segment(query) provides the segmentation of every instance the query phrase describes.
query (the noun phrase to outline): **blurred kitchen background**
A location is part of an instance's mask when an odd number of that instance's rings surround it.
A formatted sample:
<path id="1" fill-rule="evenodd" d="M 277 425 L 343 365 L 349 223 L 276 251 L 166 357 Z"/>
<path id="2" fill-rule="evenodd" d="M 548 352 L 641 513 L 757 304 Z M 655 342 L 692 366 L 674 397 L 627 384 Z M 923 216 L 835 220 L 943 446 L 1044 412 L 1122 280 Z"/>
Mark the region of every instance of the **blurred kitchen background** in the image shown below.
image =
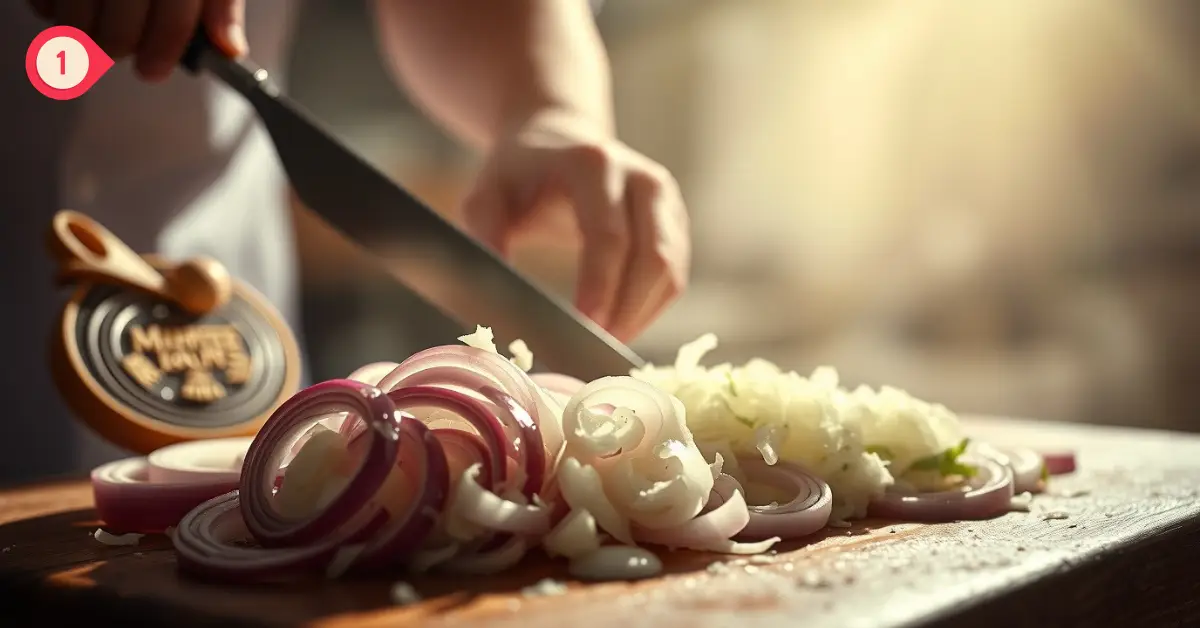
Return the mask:
<path id="1" fill-rule="evenodd" d="M 695 262 L 692 290 L 634 346 L 654 361 L 670 361 L 679 345 L 712 330 L 723 343 L 713 359 L 742 361 L 757 355 L 806 373 L 818 364 L 836 364 L 847 383 L 894 384 L 957 409 L 1071 421 L 1200 429 L 1200 397 L 1193 394 L 1200 366 L 1200 4 L 1189 0 L 1008 0 L 999 3 L 927 0 L 608 0 L 599 20 L 612 57 L 620 129 L 624 140 L 674 170 L 694 216 Z M 365 155 L 441 210 L 452 215 L 476 162 L 404 100 L 379 62 L 363 2 L 309 0 L 302 17 L 289 91 Z M 380 269 L 297 210 L 304 262 L 305 328 L 315 378 L 341 376 L 368 360 L 400 358 L 417 349 L 452 340 L 459 330 L 393 287 Z M 531 241 L 519 248 L 519 266 L 564 294 L 571 291 L 573 250 Z"/>

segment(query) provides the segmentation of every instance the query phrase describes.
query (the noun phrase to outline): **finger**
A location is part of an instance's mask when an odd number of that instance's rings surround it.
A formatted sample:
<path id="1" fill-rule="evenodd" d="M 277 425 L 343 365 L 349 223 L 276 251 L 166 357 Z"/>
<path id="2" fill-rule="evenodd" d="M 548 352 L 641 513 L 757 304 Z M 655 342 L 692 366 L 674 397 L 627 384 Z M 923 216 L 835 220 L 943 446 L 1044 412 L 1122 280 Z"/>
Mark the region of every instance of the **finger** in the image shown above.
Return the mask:
<path id="1" fill-rule="evenodd" d="M 54 5 L 54 18 L 58 24 L 74 27 L 91 34 L 100 10 L 100 0 L 57 0 Z"/>
<path id="2" fill-rule="evenodd" d="M 665 172 L 661 177 L 646 173 L 634 173 L 628 178 L 626 190 L 626 203 L 631 220 L 633 247 L 616 311 L 610 330 L 617 338 L 627 342 L 644 330 L 681 292 L 686 277 L 687 251 L 686 225 L 680 225 L 677 216 L 681 214 L 679 197 Z"/>
<path id="3" fill-rule="evenodd" d="M 182 56 L 198 24 L 201 12 L 201 0 L 161 0 L 152 4 L 143 34 L 137 50 L 136 70 L 143 78 L 153 81 L 159 81 L 168 77 L 175 68 Z"/>
<path id="4" fill-rule="evenodd" d="M 511 232 L 511 207 L 503 186 L 493 172 L 485 171 L 479 177 L 471 190 L 464 199 L 461 206 L 461 216 L 466 232 L 493 249 L 502 256 L 507 256 Z"/>
<path id="5" fill-rule="evenodd" d="M 150 0 L 105 0 L 97 22 L 97 42 L 113 59 L 119 59 L 133 54 L 138 48 L 150 9 Z"/>
<path id="6" fill-rule="evenodd" d="M 566 186 L 566 195 L 574 206 L 578 225 L 583 238 L 576 302 L 576 307 L 584 314 L 607 329 L 611 321 L 627 263 L 631 237 L 629 219 L 623 203 L 624 179 L 618 169 L 611 167 L 608 154 L 599 149 L 588 147 L 578 149 L 560 162 L 562 181 Z"/>
<path id="7" fill-rule="evenodd" d="M 245 0 L 208 0 L 204 5 L 201 19 L 207 34 L 215 46 L 227 55 L 236 58 L 246 55 L 249 51 L 244 28 Z"/>
<path id="8" fill-rule="evenodd" d="M 32 10 L 40 17 L 47 20 L 54 20 L 55 4 L 54 0 L 30 0 L 29 3 Z"/>

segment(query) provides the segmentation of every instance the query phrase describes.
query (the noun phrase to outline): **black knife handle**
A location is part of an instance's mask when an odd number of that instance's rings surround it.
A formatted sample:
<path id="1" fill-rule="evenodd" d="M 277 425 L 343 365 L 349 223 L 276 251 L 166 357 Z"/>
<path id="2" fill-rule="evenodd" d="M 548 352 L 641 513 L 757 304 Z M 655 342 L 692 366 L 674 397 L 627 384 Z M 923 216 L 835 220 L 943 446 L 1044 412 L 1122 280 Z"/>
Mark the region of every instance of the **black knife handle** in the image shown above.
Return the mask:
<path id="1" fill-rule="evenodd" d="M 203 26 L 200 26 L 196 31 L 186 49 L 180 63 L 186 70 L 193 74 L 199 73 L 202 69 L 201 64 L 202 59 L 205 54 L 216 51 Z"/>
<path id="2" fill-rule="evenodd" d="M 256 106 L 263 99 L 275 99 L 280 95 L 280 91 L 265 70 L 247 58 L 234 59 L 229 57 L 212 43 L 204 28 L 199 27 L 186 49 L 180 63 L 190 74 L 198 75 L 206 70 L 213 75 L 246 97 Z"/>

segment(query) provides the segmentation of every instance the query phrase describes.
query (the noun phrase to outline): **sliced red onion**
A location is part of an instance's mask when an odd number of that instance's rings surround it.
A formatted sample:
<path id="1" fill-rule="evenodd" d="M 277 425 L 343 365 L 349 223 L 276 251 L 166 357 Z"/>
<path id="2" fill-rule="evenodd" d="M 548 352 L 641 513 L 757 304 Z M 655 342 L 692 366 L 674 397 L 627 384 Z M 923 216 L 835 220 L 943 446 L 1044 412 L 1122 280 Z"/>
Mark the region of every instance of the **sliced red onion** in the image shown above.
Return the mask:
<path id="1" fill-rule="evenodd" d="M 397 409 L 409 411 L 424 407 L 430 407 L 452 412 L 475 428 L 486 446 L 488 471 L 486 475 L 495 486 L 504 487 L 508 477 L 507 452 L 511 446 L 508 435 L 493 409 L 484 402 L 456 390 L 431 386 L 412 386 L 393 389 L 386 394 Z"/>
<path id="2" fill-rule="evenodd" d="M 479 465 L 480 472 L 477 478 L 479 485 L 489 490 L 495 490 L 495 481 L 492 475 L 491 453 L 485 441 L 477 434 L 460 430 L 443 428 L 432 430 L 434 438 L 440 443 L 446 457 L 449 473 L 452 478 L 461 477 L 462 473 L 473 465 Z"/>
<path id="3" fill-rule="evenodd" d="M 150 479 L 150 468 L 146 458 L 136 457 L 116 461 L 99 466 L 90 474 L 96 509 L 108 532 L 160 532 L 179 523 L 187 513 L 201 503 L 237 488 L 238 481 L 236 472 L 232 477 L 220 473 L 211 481 L 155 482 Z"/>
<path id="4" fill-rule="evenodd" d="M 644 382 L 630 377 L 605 377 L 587 384 L 577 392 L 563 412 L 563 424 L 564 436 L 572 455 L 582 456 L 586 459 L 599 459 L 619 453 L 638 454 L 669 439 L 675 439 L 691 444 L 690 433 L 662 433 L 665 425 L 679 422 L 665 420 L 668 415 L 681 415 L 680 408 L 674 407 L 675 398 Z M 595 407 L 607 404 L 618 410 L 610 412 L 597 412 Z"/>
<path id="5" fill-rule="evenodd" d="M 327 564 L 337 550 L 337 539 L 328 539 L 295 548 L 267 549 L 251 546 L 254 540 L 246 526 L 239 505 L 239 494 L 236 490 L 204 502 L 184 516 L 172 537 L 180 568 L 192 574 L 220 581 L 294 579 L 310 574 Z"/>
<path id="6" fill-rule="evenodd" d="M 1076 455 L 1072 452 L 1068 452 L 1057 451 L 1053 452 L 1042 452 L 1046 470 L 1049 475 L 1059 475 L 1073 473 L 1076 469 Z"/>
<path id="7" fill-rule="evenodd" d="M 929 521 L 938 522 L 990 518 L 1010 511 L 1013 494 L 1013 474 L 1007 463 L 984 453 L 969 451 L 958 458 L 960 462 L 974 467 L 977 473 L 960 487 L 942 491 L 919 493 L 909 493 L 892 490 L 871 502 L 869 512 L 873 517 L 907 521 Z"/>
<path id="8" fill-rule="evenodd" d="M 1020 493 L 1025 492 L 1038 493 L 1045 489 L 1043 479 L 1044 461 L 1041 455 L 1031 449 L 1016 447 L 1014 448 L 1004 448 L 1000 450 L 1003 455 L 1007 457 L 1013 476 L 1014 493 Z"/>
<path id="9" fill-rule="evenodd" d="M 430 385 L 455 388 L 486 400 L 480 391 L 487 387 L 494 387 L 514 398 L 519 406 L 524 409 L 539 428 L 547 451 L 553 455 L 557 453 L 562 444 L 561 426 L 557 411 L 539 386 L 535 384 L 528 374 L 499 354 L 469 346 L 440 346 L 420 352 L 410 357 L 380 381 L 380 387 L 386 391 L 399 387 Z M 520 433 L 514 432 L 510 436 L 517 437 Z"/>
<path id="10" fill-rule="evenodd" d="M 446 508 L 450 487 L 450 479 L 446 456 L 434 432 L 412 417 L 403 415 L 398 430 L 400 436 L 395 468 L 375 498 L 386 514 L 386 522 L 371 531 L 355 564 L 365 569 L 377 569 L 400 563 L 418 550 L 421 544 L 433 530 L 441 512 Z"/>
<path id="11" fill-rule="evenodd" d="M 358 381 L 368 385 L 377 386 L 383 378 L 396 369 L 400 365 L 394 362 L 381 361 L 365 365 L 356 370 L 346 377 L 346 379 Z"/>
<path id="12" fill-rule="evenodd" d="M 353 538 L 384 514 L 380 490 L 396 468 L 401 421 L 391 400 L 377 388 L 352 380 L 331 380 L 310 387 L 298 393 L 278 408 L 264 425 L 252 444 L 244 465 L 241 483 L 241 506 L 248 529 L 263 546 L 295 545 L 329 539 L 342 540 Z M 367 423 L 369 443 L 362 461 L 341 492 L 311 517 L 298 518 L 285 516 L 274 504 L 274 480 L 292 435 L 309 428 L 315 419 L 337 412 L 344 412 Z"/>
<path id="13" fill-rule="evenodd" d="M 519 436 L 509 441 L 514 458 L 521 465 L 525 481 L 518 486 L 512 487 L 519 490 L 527 499 L 531 499 L 543 489 L 548 469 L 548 462 L 542 437 L 538 425 L 527 411 L 517 403 L 515 399 L 501 391 L 491 387 L 485 387 L 480 392 L 493 402 L 499 412 L 498 416 L 503 423 L 514 425 Z"/>
<path id="14" fill-rule="evenodd" d="M 476 465 L 467 469 L 458 483 L 450 508 L 454 514 L 475 525 L 494 531 L 506 532 L 528 536 L 536 536 L 544 534 L 550 530 L 550 514 L 548 509 L 532 505 L 522 504 L 503 498 L 480 486 L 477 480 L 480 466 Z"/>
<path id="15" fill-rule="evenodd" d="M 179 483 L 236 483 L 239 479 L 242 464 L 252 441 L 248 436 L 185 442 L 167 446 L 150 453 L 147 457 L 149 481 L 162 484 Z"/>
<path id="16" fill-rule="evenodd" d="M 634 528 L 634 538 L 638 541 L 661 545 L 674 549 L 691 549 L 701 551 L 710 551 L 727 543 L 729 539 L 743 530 L 749 521 L 749 512 L 740 485 L 730 476 L 722 474 L 714 482 L 710 503 L 717 502 L 719 505 L 681 525 L 663 529 L 649 529 L 638 526 Z"/>
<path id="17" fill-rule="evenodd" d="M 547 391 L 561 395 L 568 399 L 573 396 L 587 384 L 576 378 L 566 375 L 555 373 L 539 373 L 530 375 L 531 380 Z"/>
<path id="18" fill-rule="evenodd" d="M 746 483 L 768 485 L 795 497 L 786 503 L 774 505 L 749 505 L 749 521 L 739 534 L 741 538 L 760 539 L 775 537 L 786 539 L 800 538 L 819 531 L 827 525 L 832 508 L 832 492 L 828 484 L 800 466 L 782 461 L 773 465 L 748 457 L 738 458 L 739 469 L 744 473 Z"/>

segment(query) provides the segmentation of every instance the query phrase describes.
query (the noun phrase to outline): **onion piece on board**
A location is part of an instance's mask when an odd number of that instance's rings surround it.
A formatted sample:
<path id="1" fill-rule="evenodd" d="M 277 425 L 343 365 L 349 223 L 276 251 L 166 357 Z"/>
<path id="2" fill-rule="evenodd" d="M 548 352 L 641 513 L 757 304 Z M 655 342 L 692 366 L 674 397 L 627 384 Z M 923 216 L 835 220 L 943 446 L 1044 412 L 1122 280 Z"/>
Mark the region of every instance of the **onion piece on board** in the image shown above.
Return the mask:
<path id="1" fill-rule="evenodd" d="M 960 462 L 974 467 L 977 471 L 975 476 L 968 479 L 959 487 L 942 491 L 919 493 L 911 493 L 892 490 L 872 501 L 869 513 L 876 517 L 906 521 L 924 521 L 941 522 L 991 518 L 1009 511 L 1014 493 L 1012 472 L 1006 461 L 984 453 L 968 451 L 959 458 Z"/>
<path id="2" fill-rule="evenodd" d="M 91 472 L 91 481 L 97 510 L 108 532 L 159 532 L 177 524 L 189 511 L 205 501 L 237 488 L 243 457 L 250 444 L 250 438 L 230 438 L 187 442 L 169 446 L 151 453 L 149 457 L 128 458 L 101 465 Z"/>
<path id="3" fill-rule="evenodd" d="M 749 521 L 739 534 L 740 538 L 761 539 L 775 537 L 790 539 L 805 537 L 821 530 L 827 525 L 832 509 L 832 492 L 828 484 L 800 466 L 785 462 L 769 465 L 762 461 L 747 457 L 738 459 L 738 467 L 745 474 L 745 483 L 766 485 L 792 497 L 789 501 L 779 504 L 749 506 Z"/>

